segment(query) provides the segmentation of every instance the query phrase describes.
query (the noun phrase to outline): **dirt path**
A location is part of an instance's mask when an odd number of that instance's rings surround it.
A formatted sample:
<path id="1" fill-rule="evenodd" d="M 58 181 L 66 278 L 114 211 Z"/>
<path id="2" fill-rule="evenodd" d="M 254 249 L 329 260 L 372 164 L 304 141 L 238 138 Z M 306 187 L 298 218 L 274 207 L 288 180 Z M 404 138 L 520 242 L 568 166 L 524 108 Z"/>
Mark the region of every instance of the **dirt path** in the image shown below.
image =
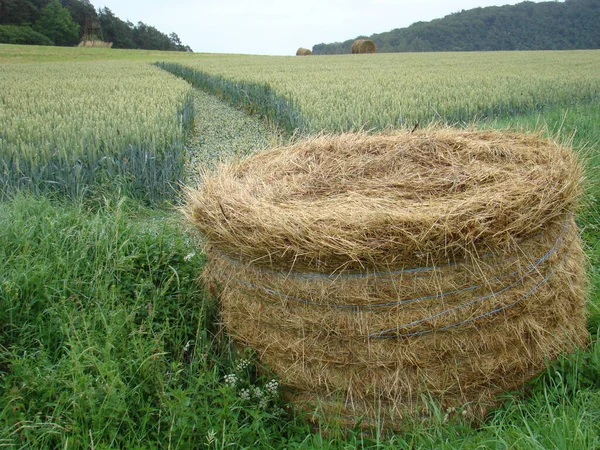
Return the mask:
<path id="1" fill-rule="evenodd" d="M 243 156 L 276 145 L 282 141 L 275 128 L 258 119 L 228 105 L 215 97 L 200 90 L 195 89 L 195 108 L 196 112 L 193 136 L 186 147 L 187 155 L 187 162 L 185 172 L 186 185 L 194 186 L 200 182 L 202 168 L 212 168 L 216 162 L 238 156 Z"/>

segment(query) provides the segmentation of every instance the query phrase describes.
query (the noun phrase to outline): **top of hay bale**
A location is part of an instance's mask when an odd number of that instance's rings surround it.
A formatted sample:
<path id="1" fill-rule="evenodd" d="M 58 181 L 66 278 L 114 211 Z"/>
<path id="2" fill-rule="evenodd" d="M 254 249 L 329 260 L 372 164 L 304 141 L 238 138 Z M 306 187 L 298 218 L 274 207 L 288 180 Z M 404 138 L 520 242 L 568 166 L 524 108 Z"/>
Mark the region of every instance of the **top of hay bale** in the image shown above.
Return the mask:
<path id="1" fill-rule="evenodd" d="M 351 54 L 373 53 L 377 52 L 376 51 L 376 47 L 375 43 L 371 40 L 363 39 L 358 39 L 354 41 L 351 47 Z"/>
<path id="2" fill-rule="evenodd" d="M 297 56 L 305 56 L 312 55 L 312 51 L 308 49 L 301 47 L 297 50 L 296 55 Z"/>
<path id="3" fill-rule="evenodd" d="M 222 165 L 216 172 L 205 175 L 201 189 L 188 191 L 185 214 L 203 234 L 212 249 L 239 261 L 281 270 L 328 272 L 387 270 L 443 263 L 489 252 L 514 252 L 521 241 L 542 232 L 551 224 L 565 220 L 565 216 L 577 206 L 583 172 L 574 153 L 569 149 L 539 136 L 494 130 L 460 130 L 448 128 L 427 128 L 416 132 L 398 131 L 381 134 L 352 133 L 319 136 L 257 154 L 239 162 Z"/>

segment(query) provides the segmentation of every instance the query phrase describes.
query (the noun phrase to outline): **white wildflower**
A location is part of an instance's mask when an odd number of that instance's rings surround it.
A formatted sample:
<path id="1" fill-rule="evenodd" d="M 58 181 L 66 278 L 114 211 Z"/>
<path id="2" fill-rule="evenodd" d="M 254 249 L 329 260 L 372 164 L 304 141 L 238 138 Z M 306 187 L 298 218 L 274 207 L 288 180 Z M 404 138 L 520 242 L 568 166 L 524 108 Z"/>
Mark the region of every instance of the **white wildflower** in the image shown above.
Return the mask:
<path id="1" fill-rule="evenodd" d="M 285 413 L 284 409 L 280 407 L 274 407 L 272 411 L 272 414 L 278 417 L 280 417 L 284 415 Z"/>
<path id="2" fill-rule="evenodd" d="M 266 391 L 273 395 L 277 394 L 278 389 L 279 387 L 279 383 L 275 380 L 270 380 L 265 386 Z"/>
<path id="3" fill-rule="evenodd" d="M 224 382 L 228 385 L 232 387 L 236 385 L 238 381 L 238 378 L 236 374 L 229 374 L 224 376 Z"/>
<path id="4" fill-rule="evenodd" d="M 244 400 L 250 400 L 251 396 L 250 390 L 246 388 L 240 390 L 240 398 L 242 398 Z"/>
<path id="5" fill-rule="evenodd" d="M 249 367 L 250 365 L 250 361 L 246 359 L 243 359 L 238 362 L 237 366 L 236 366 L 239 371 L 243 370 Z"/>

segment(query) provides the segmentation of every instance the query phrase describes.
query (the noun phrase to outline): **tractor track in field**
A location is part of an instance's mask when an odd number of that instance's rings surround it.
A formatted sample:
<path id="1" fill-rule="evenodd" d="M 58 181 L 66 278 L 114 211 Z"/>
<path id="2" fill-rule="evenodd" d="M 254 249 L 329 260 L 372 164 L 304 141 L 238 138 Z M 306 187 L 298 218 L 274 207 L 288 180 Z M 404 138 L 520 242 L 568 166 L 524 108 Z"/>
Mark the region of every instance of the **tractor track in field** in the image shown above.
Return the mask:
<path id="1" fill-rule="evenodd" d="M 214 96 L 199 89 L 194 89 L 194 100 L 195 114 L 194 129 L 191 137 L 186 146 L 186 152 L 185 181 L 188 186 L 197 186 L 201 181 L 201 175 L 204 170 L 214 168 L 216 163 L 243 156 L 280 144 L 283 139 L 275 127 L 256 117 L 248 114 L 231 106 Z"/>

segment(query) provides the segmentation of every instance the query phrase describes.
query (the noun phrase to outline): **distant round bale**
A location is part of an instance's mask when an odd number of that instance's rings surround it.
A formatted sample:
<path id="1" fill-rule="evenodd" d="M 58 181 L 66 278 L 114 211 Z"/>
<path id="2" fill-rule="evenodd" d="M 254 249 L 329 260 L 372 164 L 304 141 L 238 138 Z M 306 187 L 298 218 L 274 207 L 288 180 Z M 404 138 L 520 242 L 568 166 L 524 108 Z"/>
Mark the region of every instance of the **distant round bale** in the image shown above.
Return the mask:
<path id="1" fill-rule="evenodd" d="M 399 131 L 373 135 L 358 133 L 318 136 L 256 154 L 242 161 L 226 164 L 204 177 L 200 189 L 188 191 L 184 213 L 203 235 L 208 262 L 202 276 L 211 291 L 218 292 L 225 329 L 238 343 L 255 349 L 262 363 L 279 375 L 292 402 L 310 413 L 318 410 L 350 426 L 382 424 L 390 428 L 401 428 L 406 418 L 434 416 L 433 404 L 445 411 L 464 411 L 466 418 L 480 419 L 501 392 L 517 388 L 545 368 L 548 361 L 587 342 L 585 258 L 574 217 L 580 200 L 583 171 L 573 150 L 541 137 L 502 130 L 460 130 L 448 128 L 427 128 L 413 132 Z"/>
<path id="2" fill-rule="evenodd" d="M 308 49 L 300 47 L 297 51 L 296 54 L 296 56 L 305 56 L 312 55 L 312 51 Z"/>
<path id="3" fill-rule="evenodd" d="M 351 54 L 376 53 L 376 47 L 375 43 L 371 40 L 358 39 L 353 42 L 351 49 Z"/>

